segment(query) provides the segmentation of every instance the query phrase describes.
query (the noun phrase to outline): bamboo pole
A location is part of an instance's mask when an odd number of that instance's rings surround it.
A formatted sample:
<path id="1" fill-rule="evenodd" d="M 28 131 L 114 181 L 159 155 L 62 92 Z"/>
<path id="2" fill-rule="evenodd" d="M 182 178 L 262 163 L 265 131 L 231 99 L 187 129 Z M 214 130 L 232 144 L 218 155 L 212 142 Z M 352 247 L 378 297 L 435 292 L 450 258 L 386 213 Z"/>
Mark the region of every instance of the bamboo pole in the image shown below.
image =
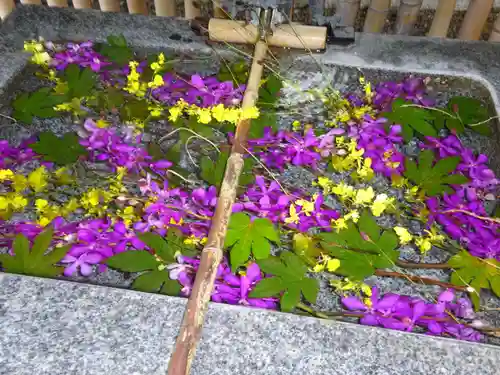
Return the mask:
<path id="1" fill-rule="evenodd" d="M 383 29 L 385 24 L 386 18 L 390 8 L 391 4 L 391 0 L 372 0 L 369 8 L 367 14 L 364 25 L 363 31 L 373 33 L 380 33 Z"/>
<path id="2" fill-rule="evenodd" d="M 456 5 L 456 0 L 440 0 L 437 6 L 436 10 L 430 30 L 427 36 L 434 37 L 446 37 L 452 18 Z"/>
<path id="3" fill-rule="evenodd" d="M 201 11 L 199 7 L 199 4 L 195 5 L 193 0 L 184 0 L 185 19 L 186 19 L 190 20 L 201 16 Z"/>
<path id="4" fill-rule="evenodd" d="M 6 18 L 12 11 L 15 7 L 15 5 L 14 0 L 0 0 L 0 16 L 2 20 Z"/>
<path id="5" fill-rule="evenodd" d="M 21 4 L 26 5 L 41 5 L 41 0 L 21 0 Z"/>
<path id="6" fill-rule="evenodd" d="M 175 0 L 155 0 L 155 5 L 156 15 L 159 16 L 175 17 L 176 15 L 176 5 Z"/>
<path id="7" fill-rule="evenodd" d="M 120 12 L 120 4 L 119 0 L 99 0 L 99 2 L 100 10 L 106 12 Z"/>
<path id="8" fill-rule="evenodd" d="M 250 120 L 243 120 L 238 123 L 231 153 L 227 162 L 225 173 L 208 237 L 207 243 L 202 252 L 200 263 L 191 295 L 188 301 L 180 332 L 177 338 L 175 347 L 169 362 L 168 375 L 188 375 L 195 353 L 197 343 L 200 339 L 202 326 L 215 281 L 218 267 L 223 256 L 223 247 L 229 221 L 232 211 L 232 206 L 235 201 L 239 178 L 243 168 L 245 148 L 248 132 L 251 124 Z M 248 81 L 242 104 L 243 110 L 254 106 L 258 97 L 259 86 L 263 71 L 262 61 L 267 53 L 267 44 L 263 41 L 259 40 L 255 46 L 255 51 Z"/>
<path id="9" fill-rule="evenodd" d="M 360 0 L 338 0 L 338 4 L 336 10 L 336 14 L 340 15 L 342 20 L 342 24 L 346 26 L 354 26 L 356 19 L 360 6 Z"/>
<path id="10" fill-rule="evenodd" d="M 47 0 L 47 4 L 51 7 L 68 7 L 68 1 L 66 0 Z"/>
<path id="11" fill-rule="evenodd" d="M 128 8 L 130 14 L 140 14 L 147 15 L 149 14 L 146 0 L 127 0 L 127 4 Z"/>
<path id="12" fill-rule="evenodd" d="M 485 23 L 491 10 L 494 0 L 471 0 L 468 7 L 466 14 L 459 31 L 458 38 L 462 40 L 479 40 Z"/>
<path id="13" fill-rule="evenodd" d="M 79 9 L 85 9 L 92 8 L 92 5 L 91 0 L 73 0 L 73 4 L 74 8 Z"/>
<path id="14" fill-rule="evenodd" d="M 401 0 L 400 6 L 398 10 L 396 24 L 395 22 L 394 33 L 402 35 L 406 35 L 410 34 L 417 19 L 423 0 Z"/>
<path id="15" fill-rule="evenodd" d="M 500 12 L 497 16 L 497 17 L 493 26 L 489 40 L 491 42 L 500 42 Z"/>

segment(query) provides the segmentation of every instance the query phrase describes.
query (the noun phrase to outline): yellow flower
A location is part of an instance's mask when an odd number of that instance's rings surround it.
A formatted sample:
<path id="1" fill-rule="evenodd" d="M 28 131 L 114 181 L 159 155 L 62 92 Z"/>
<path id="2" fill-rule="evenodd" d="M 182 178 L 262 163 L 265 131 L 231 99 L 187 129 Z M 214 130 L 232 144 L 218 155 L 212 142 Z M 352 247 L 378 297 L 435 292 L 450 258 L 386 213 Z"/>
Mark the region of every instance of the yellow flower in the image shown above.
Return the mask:
<path id="1" fill-rule="evenodd" d="M 258 108 L 254 106 L 250 107 L 243 110 L 242 109 L 241 119 L 256 119 L 259 117 L 260 113 Z"/>
<path id="2" fill-rule="evenodd" d="M 356 193 L 353 187 L 344 183 L 345 182 L 340 182 L 339 184 L 331 188 L 333 194 L 337 195 L 343 201 L 354 197 Z"/>
<path id="3" fill-rule="evenodd" d="M 379 217 L 388 207 L 392 206 L 394 202 L 394 198 L 390 198 L 385 194 L 378 194 L 370 207 L 372 212 L 374 216 Z"/>
<path id="4" fill-rule="evenodd" d="M 13 211 L 22 212 L 29 202 L 26 198 L 19 194 L 15 193 L 7 193 L 0 197 L 0 218 L 4 219 L 9 219 Z"/>
<path id="5" fill-rule="evenodd" d="M 49 205 L 48 201 L 44 199 L 36 199 L 35 204 L 36 209 L 41 212 Z"/>
<path id="6" fill-rule="evenodd" d="M 211 113 L 210 109 L 206 108 L 200 108 L 197 114 L 198 116 L 198 121 L 203 124 L 209 124 L 211 121 L 212 120 Z"/>
<path id="7" fill-rule="evenodd" d="M 148 82 L 148 87 L 152 88 L 156 88 L 160 87 L 164 85 L 164 81 L 162 76 L 158 74 L 156 74 L 151 82 Z"/>
<path id="8" fill-rule="evenodd" d="M 394 231 L 395 231 L 399 238 L 399 242 L 403 245 L 408 243 L 412 241 L 413 237 L 409 231 L 405 228 L 400 226 L 396 226 L 395 228 L 394 226 Z"/>
<path id="9" fill-rule="evenodd" d="M 329 272 L 333 272 L 337 270 L 340 266 L 340 260 L 336 259 L 328 259 L 326 263 L 326 268 Z"/>
<path id="10" fill-rule="evenodd" d="M 285 219 L 285 223 L 289 224 L 293 223 L 295 224 L 299 224 L 299 219 L 300 221 L 296 208 L 297 207 L 293 204 L 291 204 L 289 210 L 289 217 Z"/>
<path id="11" fill-rule="evenodd" d="M 374 176 L 374 172 L 371 167 L 372 162 L 372 158 L 365 158 L 363 161 L 359 159 L 358 161 L 358 165 L 356 173 L 357 177 L 363 180 L 368 181 Z"/>
<path id="12" fill-rule="evenodd" d="M 191 236 L 185 239 L 184 239 L 183 243 L 187 245 L 200 245 L 198 244 L 204 245 L 207 241 L 207 237 L 196 237 L 193 235 L 191 235 Z"/>
<path id="13" fill-rule="evenodd" d="M 69 185 L 74 183 L 76 179 L 72 176 L 67 167 L 62 167 L 57 169 L 54 173 L 55 176 L 59 185 Z"/>
<path id="14" fill-rule="evenodd" d="M 163 107 L 159 105 L 150 105 L 149 104 L 148 109 L 150 112 L 151 117 L 160 117 L 163 113 Z M 140 127 L 143 128 L 143 126 Z"/>
<path id="15" fill-rule="evenodd" d="M 344 218 L 338 218 L 340 219 L 332 220 L 332 228 L 339 232 L 340 230 L 347 229 L 348 227 Z"/>
<path id="16" fill-rule="evenodd" d="M 48 177 L 46 168 L 43 166 L 41 166 L 34 171 L 29 174 L 28 178 L 28 182 L 33 191 L 37 193 L 43 191 L 47 185 L 48 183 L 47 177 Z"/>
<path id="17" fill-rule="evenodd" d="M 0 196 L 0 211 L 7 211 L 7 210 L 9 207 L 9 202 L 6 196 Z"/>
<path id="18" fill-rule="evenodd" d="M 361 189 L 357 190 L 356 195 L 354 200 L 354 204 L 358 205 L 362 205 L 370 203 L 373 199 L 375 195 L 374 192 L 373 188 L 371 186 L 365 189 Z"/>
<path id="19" fill-rule="evenodd" d="M 98 128 L 107 128 L 109 126 L 109 122 L 103 119 L 100 119 L 95 122 L 95 123 Z"/>
<path id="20" fill-rule="evenodd" d="M 292 125 L 292 129 L 295 131 L 297 131 L 301 129 L 301 124 L 298 120 L 294 120 L 296 121 L 293 121 Z"/>
<path id="21" fill-rule="evenodd" d="M 344 214 L 344 218 L 346 221 L 351 220 L 355 223 L 357 223 L 360 217 L 359 211 L 357 210 L 352 210 L 345 215 Z"/>
<path id="22" fill-rule="evenodd" d="M 9 181 L 13 179 L 14 175 L 14 173 L 9 169 L 0 169 L 0 182 L 3 181 Z"/>
<path id="23" fill-rule="evenodd" d="M 428 251 L 432 248 L 432 244 L 430 240 L 426 238 L 416 238 L 415 241 L 415 243 L 418 247 L 422 253 L 426 253 Z"/>
<path id="24" fill-rule="evenodd" d="M 225 112 L 225 108 L 223 104 L 218 104 L 218 105 L 211 108 L 212 114 L 212 115 L 215 119 L 218 122 L 222 122 L 224 119 Z"/>
<path id="25" fill-rule="evenodd" d="M 314 200 L 310 201 L 309 201 L 301 199 L 295 201 L 296 205 L 301 207 L 301 213 L 303 213 L 307 216 L 310 216 L 314 209 L 315 202 L 318 196 L 317 194 L 314 194 L 312 198 Z"/>
<path id="26" fill-rule="evenodd" d="M 163 69 L 165 62 L 165 57 L 164 53 L 160 53 L 158 56 L 157 61 L 150 64 L 150 66 L 154 73 L 158 73 L 161 69 Z"/>
<path id="27" fill-rule="evenodd" d="M 180 115 L 182 114 L 183 110 L 182 108 L 176 106 L 169 108 L 169 121 L 174 122 L 176 122 Z"/>
<path id="28" fill-rule="evenodd" d="M 232 108 L 229 108 L 228 110 L 227 108 L 224 114 L 223 120 L 230 123 L 237 124 L 238 121 L 240 117 L 240 110 Z"/>
<path id="29" fill-rule="evenodd" d="M 347 278 L 342 279 L 344 280 L 330 280 L 330 284 L 336 291 L 346 295 L 346 292 L 355 293 L 359 295 L 362 294 L 369 297 L 372 295 L 372 290 L 370 286 L 360 281 L 352 281 Z"/>
<path id="30" fill-rule="evenodd" d="M 334 182 L 328 178 L 324 176 L 319 176 L 317 182 L 313 182 L 313 186 L 320 186 L 323 190 L 323 194 L 327 195 L 331 194 L 334 187 L 336 186 Z"/>
<path id="31" fill-rule="evenodd" d="M 65 217 L 69 215 L 71 213 L 75 211 L 79 208 L 78 200 L 75 198 L 71 198 L 63 207 L 61 210 L 61 216 Z"/>

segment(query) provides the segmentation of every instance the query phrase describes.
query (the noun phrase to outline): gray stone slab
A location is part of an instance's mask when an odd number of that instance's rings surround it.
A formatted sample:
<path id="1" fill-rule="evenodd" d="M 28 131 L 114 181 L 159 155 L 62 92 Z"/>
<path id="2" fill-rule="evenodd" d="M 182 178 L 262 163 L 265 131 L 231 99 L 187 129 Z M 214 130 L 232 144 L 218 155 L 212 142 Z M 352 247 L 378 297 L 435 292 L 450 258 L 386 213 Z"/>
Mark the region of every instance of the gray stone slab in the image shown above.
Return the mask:
<path id="1" fill-rule="evenodd" d="M 185 306 L 184 299 L 70 282 L 0 274 L 0 375 L 117 374 L 148 375 L 164 374 Z M 258 375 L 305 374 L 312 375 L 339 374 L 388 375 L 397 374 L 426 375 L 430 374 L 479 375 L 496 375 L 500 366 L 500 348 L 491 346 L 399 332 L 262 310 L 211 303 L 199 348 L 192 369 L 192 375 L 220 374 Z"/>

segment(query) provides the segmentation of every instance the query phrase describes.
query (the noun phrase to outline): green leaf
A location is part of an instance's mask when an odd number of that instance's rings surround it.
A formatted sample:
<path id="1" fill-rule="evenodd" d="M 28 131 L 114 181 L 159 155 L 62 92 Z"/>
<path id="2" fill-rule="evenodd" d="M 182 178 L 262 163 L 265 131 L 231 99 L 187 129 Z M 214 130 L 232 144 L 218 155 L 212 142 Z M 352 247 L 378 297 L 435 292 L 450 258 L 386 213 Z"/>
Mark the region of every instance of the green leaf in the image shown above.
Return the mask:
<path id="1" fill-rule="evenodd" d="M 52 231 L 49 229 L 38 235 L 35 241 L 36 251 L 32 250 L 30 253 L 29 241 L 24 235 L 20 234 L 16 236 L 13 245 L 13 249 L 14 255 L 0 254 L 0 261 L 6 272 L 43 277 L 55 277 L 61 274 L 65 268 L 53 265 L 62 259 L 68 251 L 71 246 L 57 247 L 44 256 L 44 254 L 50 245 L 52 238 Z"/>
<path id="2" fill-rule="evenodd" d="M 485 135 L 491 135 L 491 128 L 492 120 L 488 121 L 490 117 L 487 109 L 482 101 L 474 98 L 461 96 L 458 96 L 451 98 L 447 105 L 449 111 L 454 114 L 460 119 L 462 123 L 478 133 Z M 483 124 L 476 125 L 481 122 Z"/>
<path id="3" fill-rule="evenodd" d="M 42 257 L 49 247 L 52 241 L 53 233 L 53 226 L 48 226 L 40 234 L 35 237 L 33 245 L 31 251 L 31 255 L 34 257 Z M 27 245 L 26 251 L 28 250 L 29 244 Z"/>
<path id="4" fill-rule="evenodd" d="M 224 175 L 227 162 L 230 153 L 226 151 L 220 153 L 216 162 L 213 162 L 209 157 L 205 156 L 201 158 L 201 170 L 200 177 L 209 184 L 220 188 Z M 252 159 L 247 158 L 244 162 L 244 167 L 239 182 L 242 185 L 248 185 L 254 181 L 254 175 L 252 171 L 254 163 Z"/>
<path id="5" fill-rule="evenodd" d="M 103 45 L 99 52 L 103 55 L 109 58 L 109 60 L 116 63 L 120 65 L 124 65 L 128 63 L 133 57 L 133 51 L 129 48 L 125 38 L 121 35 L 119 36 L 109 36 L 107 39 L 108 45 Z"/>
<path id="6" fill-rule="evenodd" d="M 300 301 L 301 291 L 300 287 L 297 282 L 288 286 L 287 289 L 280 299 L 280 306 L 282 311 L 288 312 L 292 310 Z"/>
<path id="7" fill-rule="evenodd" d="M 233 272 L 240 266 L 246 262 L 252 252 L 256 259 L 264 259 L 269 256 L 271 247 L 269 241 L 279 244 L 279 236 L 274 228 L 273 224 L 267 219 L 255 219 L 252 223 L 248 214 L 242 213 L 237 213 L 232 215 L 229 223 L 227 235 L 225 241 L 225 248 L 231 247 L 230 254 L 230 261 Z"/>
<path id="8" fill-rule="evenodd" d="M 302 280 L 301 289 L 302 293 L 307 301 L 311 303 L 312 304 L 316 303 L 317 296 L 319 291 L 319 284 L 318 280 L 309 278 L 305 278 Z"/>
<path id="9" fill-rule="evenodd" d="M 454 171 L 460 162 L 461 158 L 459 157 L 449 157 L 441 159 L 435 164 L 435 165 L 433 169 L 433 174 L 446 175 Z"/>
<path id="10" fill-rule="evenodd" d="M 466 176 L 459 174 L 451 174 L 453 175 L 445 176 L 441 181 L 447 184 L 454 185 L 466 184 L 465 183 L 469 182 L 469 180 Z"/>
<path id="11" fill-rule="evenodd" d="M 151 232 L 147 232 L 145 233 L 141 233 L 136 236 L 143 242 L 152 250 L 163 260 L 166 262 L 175 262 L 175 249 L 169 246 L 165 240 L 159 235 Z"/>
<path id="12" fill-rule="evenodd" d="M 437 135 L 436 129 L 429 123 L 434 120 L 433 114 L 429 111 L 423 108 L 416 106 L 410 102 L 406 102 L 401 99 L 396 99 L 393 103 L 391 112 L 382 113 L 381 116 L 396 124 L 400 124 L 402 128 L 403 137 L 407 143 L 413 136 L 413 130 L 425 136 L 431 136 L 436 137 Z"/>
<path id="13" fill-rule="evenodd" d="M 170 279 L 167 271 L 154 270 L 156 271 L 146 272 L 138 276 L 134 281 L 132 285 L 132 289 L 145 292 L 157 292 L 162 286 L 165 281 Z"/>
<path id="14" fill-rule="evenodd" d="M 450 279 L 451 283 L 461 286 L 468 285 L 476 290 L 470 293 L 470 297 L 474 304 L 475 309 L 478 310 L 480 306 L 480 300 L 479 296 L 481 289 L 491 289 L 497 296 L 499 291 L 500 269 L 500 262 L 493 258 L 483 259 L 474 256 L 463 249 L 462 251 L 450 258 L 448 263 L 454 270 Z"/>
<path id="15" fill-rule="evenodd" d="M 14 110 L 13 117 L 18 120 L 31 125 L 34 116 L 45 118 L 57 117 L 61 115 L 53 109 L 57 105 L 65 102 L 67 98 L 66 96 L 62 96 L 51 92 L 51 88 L 46 87 L 40 89 L 37 91 L 30 94 L 26 93 L 19 96 L 13 101 L 12 106 Z"/>
<path id="16" fill-rule="evenodd" d="M 77 134 L 72 132 L 66 133 L 60 138 L 55 135 L 51 132 L 41 132 L 38 137 L 38 141 L 30 145 L 29 147 L 38 154 L 43 156 L 43 160 L 53 162 L 59 165 L 66 165 L 74 163 L 82 156 L 88 154 L 84 147 L 79 144 L 79 138 Z"/>
<path id="17" fill-rule="evenodd" d="M 270 258 L 258 260 L 257 262 L 262 272 L 273 275 L 281 277 L 286 279 L 289 274 L 288 268 L 284 265 L 278 257 L 272 256 Z"/>
<path id="18" fill-rule="evenodd" d="M 178 281 L 169 279 L 167 280 L 166 280 L 162 287 L 160 291 L 161 294 L 173 296 L 177 296 L 180 294 L 182 287 L 179 283 Z"/>
<path id="19" fill-rule="evenodd" d="M 295 233 L 293 236 L 293 251 L 302 259 L 308 264 L 312 265 L 316 264 L 316 258 L 321 255 L 321 250 L 316 246 L 316 242 L 310 237 L 304 234 L 300 233 Z"/>
<path id="20" fill-rule="evenodd" d="M 160 264 L 152 254 L 147 251 L 136 250 L 119 253 L 111 257 L 106 260 L 106 264 L 110 267 L 119 270 L 123 272 L 138 272 L 157 269 Z"/>
<path id="21" fill-rule="evenodd" d="M 421 172 L 426 173 L 430 172 L 430 169 L 431 171 L 434 160 L 434 152 L 431 150 L 424 150 L 420 152 L 418 159 L 418 167 Z"/>
<path id="22" fill-rule="evenodd" d="M 281 252 L 280 257 L 287 267 L 287 269 L 292 276 L 293 274 L 293 279 L 302 279 L 307 270 L 307 268 L 299 257 L 293 253 L 289 252 Z"/>
<path id="23" fill-rule="evenodd" d="M 285 288 L 281 279 L 277 277 L 272 277 L 268 278 L 265 278 L 258 282 L 258 283 L 249 294 L 249 298 L 261 298 L 272 297 L 280 293 Z"/>
<path id="24" fill-rule="evenodd" d="M 78 64 L 70 64 L 64 71 L 65 78 L 67 82 L 68 88 L 68 92 L 67 94 L 68 98 L 79 98 L 91 95 L 95 85 L 97 81 L 97 77 L 93 71 L 88 68 L 81 69 Z"/>
<path id="25" fill-rule="evenodd" d="M 372 241 L 377 242 L 380 237 L 380 229 L 373 216 L 365 209 L 360 217 L 358 223 L 359 230 L 367 235 Z"/>

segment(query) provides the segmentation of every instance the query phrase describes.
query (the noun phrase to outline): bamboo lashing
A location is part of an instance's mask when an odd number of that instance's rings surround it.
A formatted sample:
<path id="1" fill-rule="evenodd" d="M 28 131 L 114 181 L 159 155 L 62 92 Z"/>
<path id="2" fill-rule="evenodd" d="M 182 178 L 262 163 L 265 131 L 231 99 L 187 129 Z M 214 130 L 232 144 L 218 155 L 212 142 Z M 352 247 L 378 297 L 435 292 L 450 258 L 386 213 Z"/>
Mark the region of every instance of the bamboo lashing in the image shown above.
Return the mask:
<path id="1" fill-rule="evenodd" d="M 319 27 L 296 24 L 283 24 L 276 27 L 272 34 L 266 40 L 269 46 L 285 47 L 301 49 L 305 46 L 312 50 L 320 50 L 325 48 L 327 31 L 326 27 Z M 244 44 L 255 44 L 259 37 L 259 29 L 254 25 L 248 24 L 244 21 L 237 21 L 212 18 L 209 22 L 208 30 L 210 40 L 220 42 Z"/>
<path id="2" fill-rule="evenodd" d="M 92 8 L 92 5 L 91 0 L 73 0 L 73 6 L 77 9 L 87 9 Z"/>
<path id="3" fill-rule="evenodd" d="M 106 12 L 120 12 L 120 4 L 119 0 L 99 0 L 99 2 L 100 10 Z"/>
<path id="4" fill-rule="evenodd" d="M 169 362 L 168 375 L 188 375 L 200 336 L 205 314 L 210 300 L 219 264 L 223 257 L 223 246 L 234 202 L 236 198 L 239 179 L 243 168 L 247 137 L 252 122 L 248 119 L 239 121 L 226 167 L 223 180 L 212 220 L 207 242 L 202 252 L 200 263 L 190 297 L 188 301 L 180 332 L 177 338 L 174 350 Z M 256 103 L 263 70 L 263 63 L 268 49 L 268 45 L 273 36 L 269 35 L 263 38 L 259 30 L 252 41 L 256 42 L 249 76 L 242 104 L 243 109 L 252 108 Z M 211 19 L 210 23 L 214 32 L 214 24 L 218 24 L 216 30 L 231 30 L 242 25 L 231 20 Z M 271 13 L 267 11 L 261 11 L 261 24 L 270 25 Z M 301 44 L 301 49 L 313 49 L 314 46 Z M 288 38 L 293 44 L 297 37 L 288 34 Z M 233 32 L 228 35 L 244 35 L 243 29 L 239 32 Z M 224 38 L 221 33 L 218 40 Z M 326 43 L 326 30 L 325 39 L 322 44 Z M 313 42 L 317 43 L 316 39 L 312 38 Z M 275 29 L 272 34 L 277 34 Z M 320 28 L 322 34 L 324 28 Z M 305 37 L 303 41 L 309 40 Z M 226 23 L 225 28 L 222 23 Z M 222 39 L 227 43 L 227 39 Z M 265 18 L 266 22 L 262 22 Z"/>
<path id="5" fill-rule="evenodd" d="M 146 0 L 127 0 L 127 6 L 130 14 L 139 14 L 148 15 L 149 13 Z"/>
<path id="6" fill-rule="evenodd" d="M 155 0 L 154 5 L 155 3 L 155 7 L 156 15 L 159 16 L 175 17 L 176 15 L 176 4 L 175 0 Z"/>
<path id="7" fill-rule="evenodd" d="M 386 20 L 391 4 L 391 0 L 372 0 L 369 8 L 367 13 L 363 29 L 364 32 L 375 33 L 380 33 L 384 28 Z"/>
<path id="8" fill-rule="evenodd" d="M 398 10 L 397 17 L 394 29 L 394 33 L 402 35 L 406 35 L 410 34 L 417 19 L 423 0 L 401 0 L 400 6 Z"/>
<path id="9" fill-rule="evenodd" d="M 47 0 L 47 4 L 51 7 L 68 7 L 68 1 L 66 0 Z"/>
<path id="10" fill-rule="evenodd" d="M 466 40 L 478 40 L 480 37 L 485 23 L 491 10 L 494 0 L 471 0 L 468 7 L 466 14 L 461 26 L 458 36 L 459 39 Z"/>
<path id="11" fill-rule="evenodd" d="M 440 0 L 437 6 L 436 10 L 431 26 L 428 36 L 433 37 L 446 37 L 453 15 L 456 5 L 456 0 Z"/>
<path id="12" fill-rule="evenodd" d="M 15 7 L 15 5 L 14 0 L 0 0 L 0 17 L 2 20 L 6 18 L 12 11 Z"/>

